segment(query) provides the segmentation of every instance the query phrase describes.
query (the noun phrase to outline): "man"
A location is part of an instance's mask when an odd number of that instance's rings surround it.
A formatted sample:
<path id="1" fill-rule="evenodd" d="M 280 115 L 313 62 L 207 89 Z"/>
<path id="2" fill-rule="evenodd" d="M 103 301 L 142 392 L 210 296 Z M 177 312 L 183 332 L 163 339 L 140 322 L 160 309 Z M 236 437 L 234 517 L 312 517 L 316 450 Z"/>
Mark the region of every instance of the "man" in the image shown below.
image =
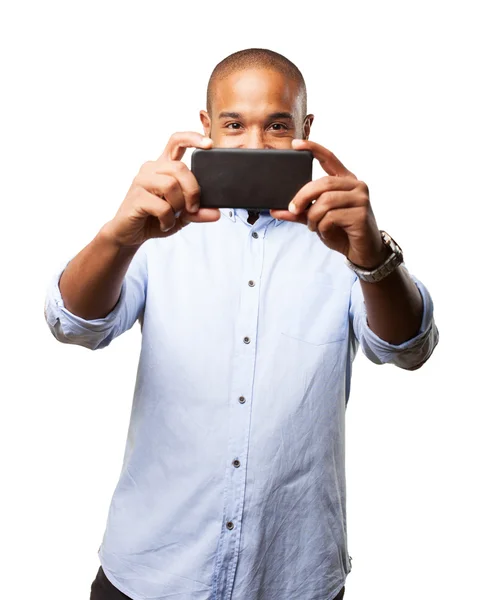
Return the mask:
<path id="1" fill-rule="evenodd" d="M 288 59 L 270 50 L 250 49 L 228 56 L 214 70 L 207 89 L 207 110 L 199 113 L 205 134 L 174 133 L 159 159 L 142 165 L 115 217 L 101 228 L 97 236 L 53 278 L 46 302 L 46 319 L 56 339 L 94 349 L 104 347 L 139 320 L 142 328 L 142 347 L 122 471 L 111 502 L 106 529 L 99 551 L 101 566 L 92 587 L 91 599 L 122 598 L 142 599 L 331 600 L 342 598 L 351 564 L 347 546 L 345 467 L 345 409 L 349 394 L 352 362 L 359 345 L 370 360 L 415 370 L 429 358 L 438 340 L 430 294 L 401 264 L 401 249 L 376 225 L 366 184 L 358 179 L 329 151 L 308 139 L 314 116 L 306 111 L 306 88 L 301 73 Z M 302 187 L 287 211 L 264 211 L 257 215 L 243 210 L 198 208 L 199 188 L 194 176 L 181 160 L 187 147 L 213 147 L 310 149 L 328 174 Z"/>

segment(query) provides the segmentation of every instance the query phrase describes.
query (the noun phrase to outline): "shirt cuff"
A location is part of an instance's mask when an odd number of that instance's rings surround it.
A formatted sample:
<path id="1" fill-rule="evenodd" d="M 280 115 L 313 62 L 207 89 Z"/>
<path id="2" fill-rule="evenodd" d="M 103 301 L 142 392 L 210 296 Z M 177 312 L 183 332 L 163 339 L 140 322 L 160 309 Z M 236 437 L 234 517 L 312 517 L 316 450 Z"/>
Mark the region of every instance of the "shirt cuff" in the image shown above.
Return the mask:
<path id="1" fill-rule="evenodd" d="M 83 318 L 70 312 L 64 305 L 64 301 L 60 291 L 59 284 L 60 279 L 69 262 L 68 260 L 52 279 L 48 289 L 44 311 L 46 320 L 51 329 L 55 329 L 57 333 L 63 333 L 64 336 L 83 336 L 89 333 L 102 333 L 111 329 L 112 325 L 117 319 L 120 312 L 125 301 L 126 284 L 125 279 L 122 283 L 121 290 L 118 302 L 109 314 L 102 318 L 89 320 Z"/>

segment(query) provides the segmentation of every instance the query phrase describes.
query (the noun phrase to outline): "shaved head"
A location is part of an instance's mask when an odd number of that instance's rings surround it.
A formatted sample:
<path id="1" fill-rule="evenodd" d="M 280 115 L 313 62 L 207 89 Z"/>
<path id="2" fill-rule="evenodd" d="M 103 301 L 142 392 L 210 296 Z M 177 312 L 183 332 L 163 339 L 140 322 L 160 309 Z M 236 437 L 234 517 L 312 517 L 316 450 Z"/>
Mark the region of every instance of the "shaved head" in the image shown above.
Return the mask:
<path id="1" fill-rule="evenodd" d="M 301 102 L 302 117 L 306 116 L 307 108 L 307 98 L 305 81 L 300 71 L 289 59 L 278 53 L 267 49 L 255 48 L 251 48 L 233 53 L 221 61 L 214 69 L 210 77 L 207 88 L 207 110 L 210 115 L 212 114 L 212 105 L 214 97 L 215 84 L 235 72 L 251 69 L 266 69 L 278 72 L 296 83 Z"/>

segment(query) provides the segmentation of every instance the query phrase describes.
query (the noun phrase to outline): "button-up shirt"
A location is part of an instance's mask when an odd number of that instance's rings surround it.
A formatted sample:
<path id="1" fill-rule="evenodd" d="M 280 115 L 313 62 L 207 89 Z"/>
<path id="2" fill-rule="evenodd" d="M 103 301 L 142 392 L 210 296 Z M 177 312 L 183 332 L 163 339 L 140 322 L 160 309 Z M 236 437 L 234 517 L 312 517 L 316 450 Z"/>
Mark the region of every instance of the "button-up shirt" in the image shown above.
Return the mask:
<path id="1" fill-rule="evenodd" d="M 352 566 L 347 545 L 345 465 L 345 411 L 349 395 L 352 363 L 359 346 L 370 360 L 412 370 L 427 360 L 438 340 L 431 297 L 422 283 L 413 277 L 423 299 L 423 318 L 418 336 L 398 346 L 383 341 L 368 327 L 362 290 L 356 275 L 346 266 L 342 255 L 325 247 L 317 235 L 301 224 L 275 220 L 264 210 L 252 226 L 246 210 L 222 209 L 219 222 L 192 224 L 168 238 L 147 240 L 137 251 L 123 280 L 119 301 L 107 317 L 86 321 L 65 309 L 58 283 L 63 267 L 53 278 L 46 297 L 45 316 L 53 335 L 60 341 L 100 350 L 139 320 L 142 333 L 141 352 L 121 474 L 111 500 L 105 531 L 98 553 L 104 572 L 115 587 L 134 600 L 331 600 L 340 591 Z"/>

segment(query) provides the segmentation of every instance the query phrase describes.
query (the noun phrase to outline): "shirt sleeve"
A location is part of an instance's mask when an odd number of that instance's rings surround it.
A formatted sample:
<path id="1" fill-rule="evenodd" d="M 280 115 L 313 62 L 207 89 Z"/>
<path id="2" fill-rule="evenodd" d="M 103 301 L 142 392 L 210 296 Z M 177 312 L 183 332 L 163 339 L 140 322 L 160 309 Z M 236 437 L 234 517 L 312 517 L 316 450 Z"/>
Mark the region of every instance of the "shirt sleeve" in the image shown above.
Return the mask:
<path id="1" fill-rule="evenodd" d="M 61 275 L 71 259 L 67 261 L 53 277 L 47 289 L 44 311 L 45 319 L 50 330 L 56 339 L 63 343 L 79 345 L 94 350 L 108 346 L 114 338 L 131 328 L 144 309 L 147 283 L 147 264 L 144 243 L 135 254 L 124 277 L 118 302 L 109 314 L 103 318 L 90 320 L 84 319 L 72 313 L 65 308 L 59 285 Z"/>
<path id="2" fill-rule="evenodd" d="M 382 339 L 371 330 L 367 322 L 366 308 L 359 278 L 354 281 L 352 288 L 350 316 L 352 320 L 354 332 L 366 357 L 376 364 L 390 363 L 407 370 L 414 370 L 419 368 L 428 360 L 439 340 L 439 333 L 434 321 L 433 310 L 433 301 L 426 287 L 416 278 L 408 273 L 416 285 L 422 297 L 423 303 L 423 312 L 420 330 L 416 336 L 398 345 L 391 344 Z"/>

